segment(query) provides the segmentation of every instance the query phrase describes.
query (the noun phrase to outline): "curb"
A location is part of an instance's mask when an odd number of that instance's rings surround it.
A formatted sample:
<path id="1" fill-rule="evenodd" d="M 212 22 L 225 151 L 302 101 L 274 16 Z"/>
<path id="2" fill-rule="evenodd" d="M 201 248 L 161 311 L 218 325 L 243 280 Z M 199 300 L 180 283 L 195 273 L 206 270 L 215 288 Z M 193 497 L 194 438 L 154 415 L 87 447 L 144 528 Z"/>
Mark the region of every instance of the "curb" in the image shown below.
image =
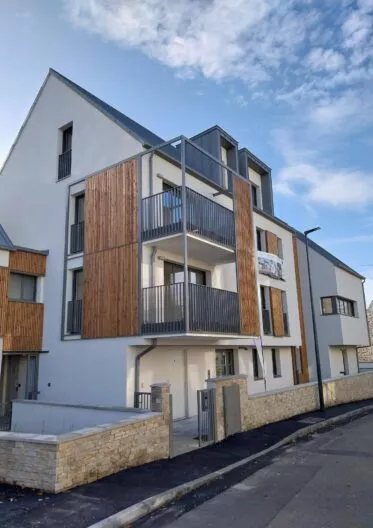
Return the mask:
<path id="1" fill-rule="evenodd" d="M 233 470 L 249 463 L 295 440 L 324 428 L 329 425 L 336 424 L 350 418 L 357 417 L 373 410 L 373 405 L 369 405 L 307 426 L 289 435 L 275 444 L 259 452 L 239 461 L 197 479 L 185 483 L 161 493 L 150 497 L 127 508 L 88 527 L 89 528 L 121 528 L 126 527 L 145 516 L 203 486 L 223 476 Z"/>

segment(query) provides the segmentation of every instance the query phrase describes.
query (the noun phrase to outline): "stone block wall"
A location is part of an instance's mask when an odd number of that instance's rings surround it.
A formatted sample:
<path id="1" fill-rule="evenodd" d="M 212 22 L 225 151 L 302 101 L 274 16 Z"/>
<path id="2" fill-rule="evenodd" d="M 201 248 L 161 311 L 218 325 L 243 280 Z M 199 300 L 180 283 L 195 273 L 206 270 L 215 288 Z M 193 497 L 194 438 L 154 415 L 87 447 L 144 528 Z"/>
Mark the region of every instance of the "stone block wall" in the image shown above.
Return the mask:
<path id="1" fill-rule="evenodd" d="M 152 387 L 156 397 L 151 399 L 158 402 L 160 411 L 139 415 L 134 418 L 132 413 L 130 419 L 111 424 L 105 424 L 61 435 L 45 435 L 11 432 L 0 433 L 0 482 L 35 488 L 50 492 L 58 492 L 91 482 L 125 469 L 168 457 L 170 452 L 170 444 L 169 385 L 164 384 Z"/>
<path id="2" fill-rule="evenodd" d="M 215 388 L 216 399 L 215 406 L 216 436 L 217 442 L 225 438 L 224 420 L 223 386 L 238 384 L 240 389 L 240 404 L 242 429 L 247 430 L 257 428 L 267 424 L 276 422 L 309 412 L 316 411 L 319 407 L 317 383 L 313 382 L 292 387 L 285 390 L 272 391 L 248 397 L 247 393 L 246 376 L 241 375 L 207 380 L 209 388 Z M 323 386 L 325 403 L 326 407 L 373 398 L 373 372 L 368 372 L 324 381 Z"/>

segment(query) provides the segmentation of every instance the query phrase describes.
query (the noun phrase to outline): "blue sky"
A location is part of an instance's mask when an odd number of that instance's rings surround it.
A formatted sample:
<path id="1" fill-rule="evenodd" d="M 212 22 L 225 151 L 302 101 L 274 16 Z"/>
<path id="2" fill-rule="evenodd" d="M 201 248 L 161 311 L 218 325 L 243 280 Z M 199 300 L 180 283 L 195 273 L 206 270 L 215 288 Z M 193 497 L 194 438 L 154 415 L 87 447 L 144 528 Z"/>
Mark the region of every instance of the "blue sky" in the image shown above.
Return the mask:
<path id="1" fill-rule="evenodd" d="M 217 123 L 272 167 L 275 187 L 275 209 L 278 216 L 301 230 L 318 225 L 323 229 L 313 236 L 315 240 L 367 277 L 367 299 L 373 299 L 373 10 L 373 0 L 336 0 L 322 2 L 315 0 L 145 0 L 0 0 L 0 62 L 3 67 L 0 88 L 0 162 L 4 158 L 48 70 L 52 67 L 167 139 L 182 134 L 190 136 Z"/>

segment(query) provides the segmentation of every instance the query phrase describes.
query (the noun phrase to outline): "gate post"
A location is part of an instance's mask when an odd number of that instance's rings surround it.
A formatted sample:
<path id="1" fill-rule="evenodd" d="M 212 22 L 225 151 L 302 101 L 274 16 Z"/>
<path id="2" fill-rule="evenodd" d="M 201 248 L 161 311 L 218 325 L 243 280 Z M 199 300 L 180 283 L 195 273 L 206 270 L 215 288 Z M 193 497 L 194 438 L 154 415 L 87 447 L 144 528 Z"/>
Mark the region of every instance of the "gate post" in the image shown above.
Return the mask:
<path id="1" fill-rule="evenodd" d="M 243 375 L 223 376 L 224 377 L 211 378 L 206 380 L 207 388 L 215 388 L 215 423 L 216 433 L 215 435 L 216 441 L 221 441 L 226 437 L 225 426 L 225 415 L 224 404 L 223 387 L 227 387 L 238 384 L 240 393 L 240 408 L 238 411 L 241 416 L 241 423 L 245 423 L 245 418 L 248 398 L 247 391 L 247 376 L 242 374 Z"/>

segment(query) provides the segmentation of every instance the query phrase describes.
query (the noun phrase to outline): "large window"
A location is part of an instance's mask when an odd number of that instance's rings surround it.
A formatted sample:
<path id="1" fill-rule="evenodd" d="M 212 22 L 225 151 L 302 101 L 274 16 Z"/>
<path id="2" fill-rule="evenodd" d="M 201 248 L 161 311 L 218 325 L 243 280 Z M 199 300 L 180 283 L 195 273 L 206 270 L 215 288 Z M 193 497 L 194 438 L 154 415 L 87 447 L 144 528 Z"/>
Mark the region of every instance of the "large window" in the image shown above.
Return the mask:
<path id="1" fill-rule="evenodd" d="M 263 379 L 263 371 L 261 362 L 259 356 L 258 350 L 255 347 L 252 351 L 253 370 L 253 374 L 254 380 L 258 380 Z"/>
<path id="2" fill-rule="evenodd" d="M 75 224 L 79 223 L 84 222 L 84 210 L 85 198 L 84 194 L 80 194 L 75 197 Z"/>
<path id="3" fill-rule="evenodd" d="M 224 376 L 235 375 L 234 362 L 234 351 L 231 349 L 221 349 L 216 351 L 216 377 Z"/>
<path id="4" fill-rule="evenodd" d="M 184 266 L 178 264 L 165 261 L 164 264 L 164 284 L 167 285 L 179 283 L 184 281 Z M 206 272 L 195 268 L 188 267 L 189 283 L 193 284 L 206 285 Z"/>
<path id="5" fill-rule="evenodd" d="M 325 297 L 321 298 L 321 302 L 322 314 L 325 315 L 339 314 L 353 317 L 357 317 L 356 316 L 355 302 L 351 300 L 335 296 L 330 297 Z"/>
<path id="6" fill-rule="evenodd" d="M 10 300 L 16 300 L 32 302 L 36 302 L 36 290 L 37 278 L 34 276 L 15 273 L 11 273 L 9 280 L 9 288 L 8 295 Z"/>
<path id="7" fill-rule="evenodd" d="M 62 135 L 62 152 L 60 153 L 64 153 L 71 150 L 72 148 L 72 141 L 73 129 L 72 125 L 63 130 Z"/>
<path id="8" fill-rule="evenodd" d="M 84 287 L 84 282 L 83 269 L 77 269 L 73 271 L 73 279 L 72 296 L 72 300 L 74 301 L 81 300 L 83 299 Z"/>

